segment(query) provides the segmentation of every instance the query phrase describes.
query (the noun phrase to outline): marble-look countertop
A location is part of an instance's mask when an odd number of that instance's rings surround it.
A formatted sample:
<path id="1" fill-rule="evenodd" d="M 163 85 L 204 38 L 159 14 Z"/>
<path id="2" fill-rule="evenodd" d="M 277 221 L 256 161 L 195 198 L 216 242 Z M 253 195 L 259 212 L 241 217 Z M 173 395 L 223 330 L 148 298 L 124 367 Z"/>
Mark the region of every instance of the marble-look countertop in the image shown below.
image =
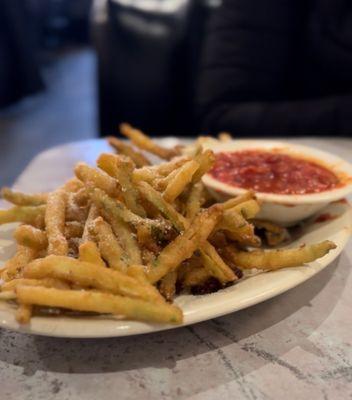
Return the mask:
<path id="1" fill-rule="evenodd" d="M 55 400 L 166 399 L 247 399 L 320 399 L 341 400 L 352 399 L 352 245 L 351 241 L 339 258 L 327 268 L 300 286 L 270 300 L 239 312 L 188 327 L 152 334 L 111 339 L 81 340 L 32 336 L 0 329 L 0 400 Z M 49 190 L 71 175 L 72 165 L 78 160 L 94 161 L 97 153 L 106 146 L 97 140 L 70 144 L 43 153 L 32 162 L 18 180 L 16 186 L 26 190 Z M 297 142 L 328 150 L 352 161 L 352 140 L 331 140 L 301 139 Z"/>

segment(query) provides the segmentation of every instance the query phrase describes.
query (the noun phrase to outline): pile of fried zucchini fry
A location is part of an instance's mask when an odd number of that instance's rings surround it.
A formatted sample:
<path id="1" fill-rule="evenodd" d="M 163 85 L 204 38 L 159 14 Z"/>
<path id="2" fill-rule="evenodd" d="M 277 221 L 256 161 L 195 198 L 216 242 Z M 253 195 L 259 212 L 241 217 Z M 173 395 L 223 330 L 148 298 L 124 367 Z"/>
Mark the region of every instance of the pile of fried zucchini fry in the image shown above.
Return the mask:
<path id="1" fill-rule="evenodd" d="M 76 176 L 51 193 L 25 194 L 6 188 L 2 189 L 2 197 L 14 205 L 12 209 L 0 210 L 0 223 L 21 222 L 14 234 L 17 244 L 16 254 L 4 264 L 1 274 L 1 299 L 10 301 L 17 305 L 16 318 L 21 323 L 27 323 L 33 314 L 52 309 L 115 315 L 128 319 L 162 323 L 182 324 L 182 310 L 172 303 L 175 294 L 182 290 L 205 287 L 212 281 L 217 288 L 231 284 L 241 277 L 241 270 L 254 268 L 268 270 L 301 265 L 323 256 L 335 246 L 329 241 L 293 249 L 266 250 L 253 248 L 261 246 L 261 240 L 256 234 L 256 229 L 265 230 L 268 244 L 277 244 L 286 237 L 282 229 L 264 221 L 254 220 L 260 207 L 253 194 L 249 193 L 220 204 L 215 202 L 202 184 L 202 177 L 213 165 L 215 154 L 196 145 L 191 155 L 183 156 L 180 148 L 167 149 L 159 146 L 144 134 L 124 123 L 120 130 L 135 146 L 111 137 L 109 143 L 117 152 L 100 154 L 95 168 L 83 163 L 77 163 L 74 172 Z M 152 153 L 164 161 L 152 166 L 147 157 L 136 148 Z"/>

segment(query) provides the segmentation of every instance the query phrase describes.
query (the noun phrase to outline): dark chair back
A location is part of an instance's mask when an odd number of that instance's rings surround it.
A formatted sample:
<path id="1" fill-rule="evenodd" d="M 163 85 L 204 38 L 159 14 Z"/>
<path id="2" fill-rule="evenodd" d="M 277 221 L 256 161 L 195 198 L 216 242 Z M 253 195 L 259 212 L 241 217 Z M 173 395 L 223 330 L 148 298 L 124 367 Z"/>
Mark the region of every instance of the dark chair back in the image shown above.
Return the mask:
<path id="1" fill-rule="evenodd" d="M 99 97 L 100 131 L 101 135 L 110 135 L 117 134 L 117 127 L 120 122 L 126 121 L 153 135 L 194 135 L 196 128 L 193 113 L 194 90 L 201 46 L 205 25 L 211 11 L 217 2 L 201 0 L 108 0 L 107 2 L 97 1 L 93 10 L 93 40 L 98 56 L 98 75 Z"/>

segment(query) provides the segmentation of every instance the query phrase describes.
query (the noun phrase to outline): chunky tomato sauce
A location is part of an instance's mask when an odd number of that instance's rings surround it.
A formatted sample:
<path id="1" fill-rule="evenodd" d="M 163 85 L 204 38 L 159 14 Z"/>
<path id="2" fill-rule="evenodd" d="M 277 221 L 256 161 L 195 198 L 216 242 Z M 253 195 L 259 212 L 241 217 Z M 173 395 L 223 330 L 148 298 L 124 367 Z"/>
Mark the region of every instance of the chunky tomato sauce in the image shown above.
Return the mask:
<path id="1" fill-rule="evenodd" d="M 339 184 L 339 180 L 333 172 L 322 166 L 314 162 L 294 157 L 286 154 L 257 150 L 245 150 L 234 152 L 224 152 L 216 154 L 216 162 L 210 173 L 213 178 L 233 186 L 248 189 L 252 189 L 258 192 L 282 194 L 305 194 L 322 192 L 334 188 Z"/>

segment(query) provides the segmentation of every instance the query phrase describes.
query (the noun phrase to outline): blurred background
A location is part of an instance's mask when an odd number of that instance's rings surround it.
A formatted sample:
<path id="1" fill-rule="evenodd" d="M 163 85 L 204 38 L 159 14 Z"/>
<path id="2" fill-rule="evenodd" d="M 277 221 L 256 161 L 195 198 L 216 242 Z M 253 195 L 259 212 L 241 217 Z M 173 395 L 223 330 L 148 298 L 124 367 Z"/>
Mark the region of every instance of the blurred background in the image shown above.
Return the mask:
<path id="1" fill-rule="evenodd" d="M 200 133 L 213 134 L 226 130 L 237 136 L 350 136 L 352 128 L 352 3 L 347 0 L 266 0 L 143 0 L 0 0 L 0 185 L 10 184 L 35 154 L 56 144 L 108 135 L 116 135 L 119 122 L 127 121 L 154 136 L 193 136 Z"/>
<path id="2" fill-rule="evenodd" d="M 194 134 L 193 106 L 195 77 L 204 25 L 209 13 L 219 4 L 218 0 L 199 1 L 167 0 L 0 0 L 0 185 L 10 184 L 36 153 L 55 144 L 101 136 L 117 134 L 118 122 L 128 121 L 154 135 Z"/>

